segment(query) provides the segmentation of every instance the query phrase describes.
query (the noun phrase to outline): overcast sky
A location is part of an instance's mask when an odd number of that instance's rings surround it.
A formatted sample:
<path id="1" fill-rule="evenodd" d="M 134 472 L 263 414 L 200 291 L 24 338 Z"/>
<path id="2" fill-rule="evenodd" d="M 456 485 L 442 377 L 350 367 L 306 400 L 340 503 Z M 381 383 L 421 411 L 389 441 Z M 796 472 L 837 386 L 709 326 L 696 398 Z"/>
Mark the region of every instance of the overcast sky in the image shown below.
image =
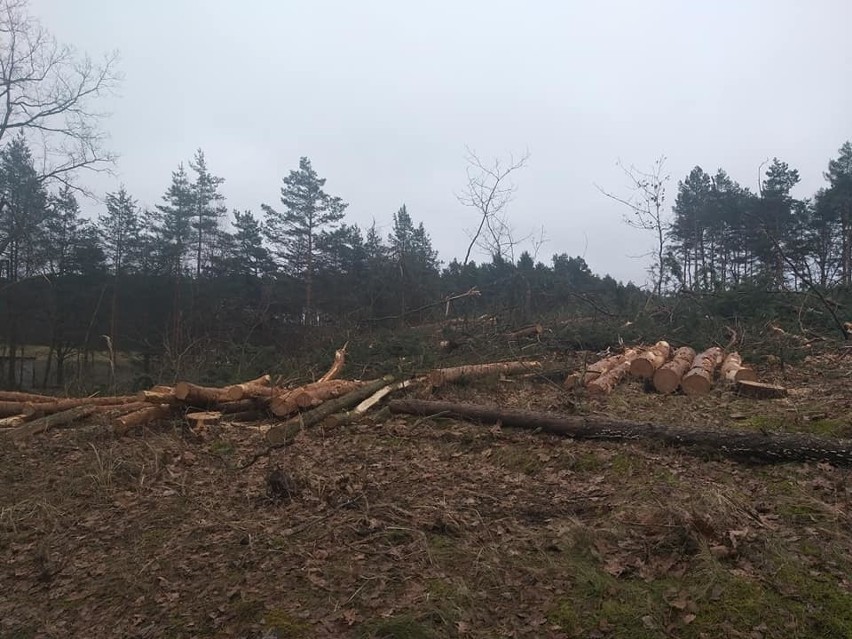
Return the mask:
<path id="1" fill-rule="evenodd" d="M 626 194 L 616 160 L 646 168 L 663 153 L 672 177 L 668 200 L 673 201 L 677 182 L 697 163 L 709 172 L 721 166 L 744 185 L 756 188 L 759 164 L 776 155 L 801 172 L 800 197 L 820 187 L 827 162 L 852 134 L 852 0 L 754 0 L 603 2 L 464 0 L 445 1 L 295 0 L 32 0 L 32 10 L 58 38 L 96 56 L 117 48 L 125 78 L 119 98 L 109 101 L 111 148 L 120 154 L 117 177 L 97 177 L 91 184 L 101 195 L 123 183 L 144 206 L 154 206 L 170 182 L 171 171 L 202 147 L 212 171 L 226 179 L 223 189 L 229 208 L 260 210 L 260 203 L 277 203 L 282 178 L 307 155 L 331 192 L 349 202 L 348 220 L 367 228 L 373 219 L 387 231 L 394 211 L 404 202 L 415 221 L 423 221 L 444 261 L 463 256 L 475 216 L 455 200 L 465 181 L 465 145 L 487 158 L 530 150 L 529 167 L 517 176 L 518 191 L 509 213 L 519 237 L 544 227 L 547 240 L 538 257 L 545 262 L 556 252 L 584 256 L 594 271 L 644 284 L 651 238 L 622 224 L 623 210 L 596 191 L 595 184 Z"/>

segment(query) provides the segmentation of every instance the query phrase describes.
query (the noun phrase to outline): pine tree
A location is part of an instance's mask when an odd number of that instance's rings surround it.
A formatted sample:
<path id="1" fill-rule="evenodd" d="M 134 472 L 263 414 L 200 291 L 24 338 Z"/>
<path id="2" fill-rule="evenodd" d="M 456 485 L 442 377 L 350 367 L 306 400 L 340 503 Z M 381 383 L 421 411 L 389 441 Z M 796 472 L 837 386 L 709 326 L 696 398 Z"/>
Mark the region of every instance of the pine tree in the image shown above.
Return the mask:
<path id="1" fill-rule="evenodd" d="M 113 274 L 118 279 L 124 271 L 138 266 L 138 256 L 140 237 L 140 217 L 137 204 L 123 185 L 115 192 L 106 194 L 106 212 L 101 214 L 98 220 L 99 227 L 105 252 Z"/>
<path id="2" fill-rule="evenodd" d="M 157 206 L 159 220 L 158 228 L 160 239 L 162 243 L 158 248 L 161 253 L 168 272 L 175 276 L 181 275 L 184 271 L 186 264 L 186 258 L 192 242 L 192 229 L 193 219 L 196 214 L 195 201 L 193 189 L 184 166 L 180 164 L 178 170 L 172 173 L 172 182 L 163 197 L 165 203 Z"/>
<path id="3" fill-rule="evenodd" d="M 425 301 L 425 295 L 429 288 L 430 280 L 434 280 L 438 273 L 437 253 L 433 250 L 430 239 L 422 223 L 415 226 L 404 204 L 393 216 L 393 228 L 388 237 L 389 252 L 395 267 L 398 286 L 397 291 L 402 316 L 406 313 L 408 304 L 414 299 L 419 306 Z"/>
<path id="4" fill-rule="evenodd" d="M 280 200 L 284 208 L 279 211 L 266 204 L 262 206 L 265 214 L 264 231 L 275 255 L 280 259 L 287 272 L 299 280 L 304 287 L 304 299 L 303 318 L 306 323 L 311 323 L 314 311 L 314 278 L 318 265 L 322 262 L 325 246 L 319 241 L 321 233 L 334 231 L 342 220 L 347 206 L 340 198 L 328 195 L 323 189 L 327 179 L 318 177 L 307 157 L 302 157 L 298 170 L 292 171 L 283 181 Z"/>
<path id="5" fill-rule="evenodd" d="M 213 247 L 220 229 L 220 220 L 226 213 L 223 195 L 219 193 L 218 188 L 224 182 L 224 178 L 213 176 L 207 167 L 203 151 L 199 148 L 189 166 L 197 174 L 191 188 L 194 209 L 193 218 L 191 224 L 195 249 L 195 275 L 200 278 L 203 265 L 210 262 Z"/>
<path id="6" fill-rule="evenodd" d="M 846 141 L 839 150 L 837 158 L 830 160 L 828 170 L 824 175 L 829 185 L 822 197 L 822 206 L 836 214 L 839 223 L 841 280 L 846 287 L 852 285 L 852 142 Z"/>
<path id="7" fill-rule="evenodd" d="M 233 214 L 234 218 L 233 223 L 234 233 L 229 235 L 227 241 L 227 246 L 221 265 L 221 270 L 224 274 L 232 276 L 261 278 L 273 274 L 275 266 L 270 253 L 263 243 L 263 234 L 261 224 L 250 210 L 242 212 L 234 209 Z"/>

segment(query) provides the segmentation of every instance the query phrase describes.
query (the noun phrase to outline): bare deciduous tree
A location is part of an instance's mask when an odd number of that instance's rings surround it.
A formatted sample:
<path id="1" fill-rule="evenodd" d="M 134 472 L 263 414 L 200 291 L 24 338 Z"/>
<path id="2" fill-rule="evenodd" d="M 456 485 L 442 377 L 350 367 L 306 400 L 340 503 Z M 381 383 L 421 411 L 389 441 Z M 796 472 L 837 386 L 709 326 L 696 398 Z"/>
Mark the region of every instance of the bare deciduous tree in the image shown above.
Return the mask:
<path id="1" fill-rule="evenodd" d="M 660 156 L 648 171 L 641 171 L 632 165 L 627 167 L 620 160 L 617 164 L 628 178 L 628 188 L 631 193 L 626 197 L 617 196 L 596 185 L 599 191 L 607 197 L 626 206 L 631 211 L 623 218 L 629 226 L 654 233 L 655 237 L 654 263 L 652 269 L 654 280 L 654 294 L 660 295 L 665 277 L 665 253 L 668 232 L 670 225 L 665 213 L 666 185 L 670 177 L 664 170 L 666 156 Z"/>
<path id="2" fill-rule="evenodd" d="M 40 178 L 44 181 L 57 181 L 81 191 L 70 180 L 80 169 L 103 170 L 114 161 L 114 156 L 103 148 L 105 136 L 99 125 L 105 114 L 94 109 L 93 102 L 114 90 L 120 78 L 116 70 L 117 54 L 113 53 L 99 63 L 79 54 L 70 46 L 61 44 L 29 13 L 28 0 L 0 0 L 0 145 L 11 134 L 23 134 L 37 155 L 40 166 Z M 8 233 L 0 239 L 0 254 L 4 251 L 13 238 Z M 5 201 L 0 201 L 0 208 L 5 208 Z"/>
<path id="3" fill-rule="evenodd" d="M 507 214 L 507 207 L 518 187 L 510 181 L 511 174 L 527 165 L 530 154 L 526 151 L 517 161 L 511 154 L 507 161 L 499 158 L 487 165 L 468 147 L 466 157 L 467 165 L 467 184 L 461 194 L 457 195 L 459 202 L 465 206 L 475 209 L 479 217 L 478 228 L 470 234 L 470 242 L 466 252 L 463 264 L 467 264 L 474 246 L 478 246 L 493 256 L 503 257 L 515 244 Z"/>

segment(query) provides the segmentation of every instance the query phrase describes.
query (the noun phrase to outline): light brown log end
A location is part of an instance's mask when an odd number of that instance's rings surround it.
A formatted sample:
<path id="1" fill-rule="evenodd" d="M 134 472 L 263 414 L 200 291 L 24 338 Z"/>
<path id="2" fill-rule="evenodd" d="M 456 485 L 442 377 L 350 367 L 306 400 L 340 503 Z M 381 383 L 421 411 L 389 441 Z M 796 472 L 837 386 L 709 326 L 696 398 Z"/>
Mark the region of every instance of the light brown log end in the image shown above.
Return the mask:
<path id="1" fill-rule="evenodd" d="M 740 395 L 757 399 L 773 399 L 786 397 L 788 393 L 787 389 L 781 386 L 746 380 L 737 381 L 736 385 L 737 391 Z"/>

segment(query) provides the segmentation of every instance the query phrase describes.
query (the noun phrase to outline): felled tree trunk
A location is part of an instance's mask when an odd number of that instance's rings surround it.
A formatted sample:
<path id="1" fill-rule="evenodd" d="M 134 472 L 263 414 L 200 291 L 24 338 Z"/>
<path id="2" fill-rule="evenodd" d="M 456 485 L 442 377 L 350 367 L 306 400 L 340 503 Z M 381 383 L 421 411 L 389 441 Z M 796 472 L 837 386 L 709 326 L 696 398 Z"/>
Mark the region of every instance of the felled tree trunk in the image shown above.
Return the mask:
<path id="1" fill-rule="evenodd" d="M 117 419 L 114 424 L 113 429 L 116 434 L 124 434 L 133 429 L 155 421 L 169 417 L 172 412 L 172 407 L 168 405 L 151 405 L 123 416 Z"/>
<path id="2" fill-rule="evenodd" d="M 197 385 L 187 382 L 178 382 L 174 388 L 174 394 L 177 399 L 188 404 L 203 406 L 213 405 L 222 402 L 229 401 L 227 394 L 227 389 L 215 387 L 206 387 Z"/>
<path id="3" fill-rule="evenodd" d="M 269 386 L 253 383 L 243 383 L 225 387 L 222 401 L 236 401 L 253 398 L 268 398 L 273 396 L 275 389 Z"/>
<path id="4" fill-rule="evenodd" d="M 363 385 L 362 382 L 343 380 L 333 380 L 324 382 L 316 382 L 299 388 L 284 392 L 272 398 L 269 407 L 273 414 L 280 417 L 288 416 L 302 409 L 316 406 L 325 401 L 347 394 Z"/>
<path id="5" fill-rule="evenodd" d="M 45 431 L 49 429 L 67 425 L 90 416 L 96 412 L 97 407 L 92 405 L 80 405 L 64 411 L 48 415 L 25 424 L 9 431 L 3 431 L 15 439 L 20 439 L 26 437 Z"/>
<path id="6" fill-rule="evenodd" d="M 636 350 L 632 349 L 625 354 L 622 360 L 618 365 L 597 377 L 585 386 L 590 395 L 606 395 L 612 392 L 615 386 L 623 380 L 629 372 L 633 361 L 637 354 Z"/>
<path id="7" fill-rule="evenodd" d="M 317 408 L 287 422 L 272 427 L 266 434 L 267 441 L 272 445 L 283 445 L 291 439 L 301 430 L 319 423 L 327 417 L 347 410 L 357 405 L 388 385 L 393 383 L 393 377 L 384 377 L 384 378 L 361 384 L 359 387 L 340 397 L 326 401 Z"/>
<path id="8" fill-rule="evenodd" d="M 757 381 L 757 375 L 755 371 L 749 367 L 743 366 L 740 354 L 736 352 L 731 352 L 725 357 L 720 370 L 720 374 L 721 378 L 728 382 L 732 383 L 743 380 L 753 381 Z"/>
<path id="9" fill-rule="evenodd" d="M 25 402 L 15 401 L 0 401 L 0 417 L 11 417 L 23 414 L 25 413 L 26 407 L 31 405 Z"/>
<path id="10" fill-rule="evenodd" d="M 580 383 L 585 386 L 604 374 L 621 364 L 626 358 L 635 355 L 637 351 L 634 349 L 627 349 L 624 353 L 613 355 L 599 360 L 586 367 L 585 371 L 579 371 L 570 375 L 566 378 L 564 383 L 567 388 L 573 388 Z"/>
<path id="11" fill-rule="evenodd" d="M 39 402 L 50 402 L 57 401 L 59 398 L 52 396 L 43 395 L 12 391 L 0 391 L 0 402 L 38 403 Z"/>
<path id="12" fill-rule="evenodd" d="M 561 416 L 531 411 L 511 410 L 474 405 L 408 399 L 391 401 L 389 406 L 392 413 L 451 416 L 461 419 L 491 423 L 500 423 L 506 426 L 541 430 L 555 434 L 581 439 L 634 441 L 639 440 L 660 441 L 668 445 L 692 447 L 708 450 L 729 458 L 761 460 L 767 462 L 808 461 L 822 461 L 845 466 L 852 465 L 852 440 L 825 438 L 795 433 L 766 433 L 755 431 L 723 429 L 701 429 L 591 417 Z"/>
<path id="13" fill-rule="evenodd" d="M 140 391 L 137 395 L 137 399 L 150 403 L 157 404 L 174 404 L 179 401 L 171 387 L 154 387 L 153 389 Z"/>
<path id="14" fill-rule="evenodd" d="M 26 404 L 22 413 L 31 417 L 38 417 L 66 411 L 79 406 L 91 406 L 95 407 L 108 406 L 118 406 L 133 403 L 139 401 L 137 396 L 93 397 L 63 399 L 53 402 L 42 402 Z"/>
<path id="15" fill-rule="evenodd" d="M 703 395 L 709 393 L 713 385 L 716 368 L 721 364 L 723 356 L 723 350 L 719 347 L 712 347 L 696 356 L 691 369 L 686 373 L 681 381 L 681 387 L 686 395 L 692 396 L 699 395 Z"/>
<path id="16" fill-rule="evenodd" d="M 457 382 L 461 380 L 494 375 L 508 375 L 527 372 L 541 368 L 541 363 L 533 361 L 516 361 L 512 362 L 500 362 L 484 364 L 463 366 L 433 370 L 428 376 L 429 383 L 433 387 L 439 387 L 445 384 Z"/>
<path id="17" fill-rule="evenodd" d="M 654 373 L 653 380 L 653 384 L 657 391 L 664 394 L 669 394 L 675 391 L 679 386 L 684 375 L 691 367 L 696 355 L 695 351 L 689 347 L 682 347 L 676 350 L 671 361 L 663 365 Z"/>
<path id="18" fill-rule="evenodd" d="M 631 363 L 630 370 L 631 375 L 644 379 L 650 379 L 659 368 L 668 361 L 671 354 L 671 347 L 667 341 L 659 341 L 653 346 L 637 356 Z"/>

